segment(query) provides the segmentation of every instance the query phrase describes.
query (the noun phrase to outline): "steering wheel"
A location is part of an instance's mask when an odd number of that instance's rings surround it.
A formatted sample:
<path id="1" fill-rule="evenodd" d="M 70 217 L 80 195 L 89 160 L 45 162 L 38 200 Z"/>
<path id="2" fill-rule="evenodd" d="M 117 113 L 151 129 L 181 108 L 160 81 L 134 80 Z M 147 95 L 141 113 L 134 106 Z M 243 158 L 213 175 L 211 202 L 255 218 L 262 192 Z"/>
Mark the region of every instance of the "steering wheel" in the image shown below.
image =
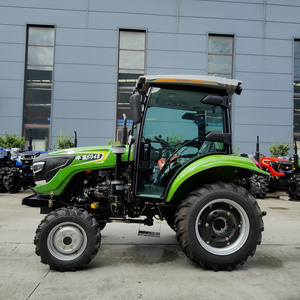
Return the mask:
<path id="1" fill-rule="evenodd" d="M 181 144 L 181 146 L 173 151 L 170 155 L 166 160 L 162 169 L 161 170 L 160 175 L 157 177 L 160 177 L 160 180 L 163 177 L 166 170 L 170 165 L 173 159 L 174 161 L 180 156 L 175 154 L 181 150 L 179 149 L 181 149 L 191 144 L 197 140 L 201 138 L 200 137 L 196 137 L 196 138 L 187 141 Z"/>
<path id="2" fill-rule="evenodd" d="M 161 138 L 161 136 L 158 137 L 156 136 L 153 137 L 157 140 L 156 141 L 160 143 L 164 148 L 169 149 L 173 151 L 175 150 L 174 147 L 171 146 L 168 142 Z"/>
<path id="3" fill-rule="evenodd" d="M 166 163 L 174 157 L 176 153 L 180 151 L 183 148 L 191 144 L 200 138 L 198 137 L 195 138 L 191 140 L 188 140 L 182 143 L 180 147 L 176 149 L 175 150 L 170 156 L 166 162 Z"/>

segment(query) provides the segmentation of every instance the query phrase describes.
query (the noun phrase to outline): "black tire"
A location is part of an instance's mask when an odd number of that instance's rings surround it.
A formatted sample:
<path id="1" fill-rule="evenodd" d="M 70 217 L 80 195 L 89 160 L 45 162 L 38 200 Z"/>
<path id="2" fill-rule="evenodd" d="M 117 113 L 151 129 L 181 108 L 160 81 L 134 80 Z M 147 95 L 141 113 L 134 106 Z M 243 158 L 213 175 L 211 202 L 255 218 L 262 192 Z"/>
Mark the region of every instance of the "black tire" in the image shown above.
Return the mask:
<path id="1" fill-rule="evenodd" d="M 177 207 L 168 207 L 167 211 L 165 211 L 165 213 L 164 217 L 167 223 L 170 227 L 170 228 L 176 232 L 175 222 L 176 208 Z"/>
<path id="2" fill-rule="evenodd" d="M 206 185 L 188 195 L 188 196 L 179 207 L 176 216 L 175 224 L 177 228 L 177 239 L 184 253 L 194 262 L 205 268 L 217 270 L 223 269 L 232 270 L 236 265 L 245 263 L 249 256 L 254 256 L 257 245 L 261 243 L 261 233 L 264 228 L 262 218 L 263 215 L 255 199 L 242 187 L 232 183 L 214 183 L 216 184 Z"/>
<path id="3" fill-rule="evenodd" d="M 300 175 L 294 175 L 293 178 L 293 184 L 290 184 L 288 187 L 288 191 L 289 197 L 293 200 L 300 200 Z"/>
<path id="4" fill-rule="evenodd" d="M 75 207 L 70 207 L 66 208 L 60 208 L 46 216 L 37 228 L 34 243 L 36 246 L 36 254 L 41 257 L 41 262 L 49 265 L 51 269 L 62 271 L 74 271 L 86 267 L 95 256 L 97 254 L 101 241 L 101 235 L 99 226 L 96 220 L 93 216 L 89 215 L 87 211 L 83 209 L 79 209 Z"/>
<path id="5" fill-rule="evenodd" d="M 262 176 L 257 176 L 257 181 L 258 187 L 257 198 L 262 199 L 264 199 L 266 196 L 267 190 L 268 192 L 267 184 L 267 180 Z"/>
<path id="6" fill-rule="evenodd" d="M 173 217 L 169 217 L 165 218 L 167 223 L 171 229 L 175 231 L 176 233 L 175 224 L 175 216 Z"/>
<path id="7" fill-rule="evenodd" d="M 10 193 L 18 193 L 20 189 L 20 176 L 18 168 L 11 168 L 7 173 L 5 177 L 5 183 L 4 181 L 5 186 Z"/>
<path id="8" fill-rule="evenodd" d="M 106 226 L 107 224 L 107 220 L 102 220 L 98 222 L 100 230 L 102 231 Z"/>
<path id="9" fill-rule="evenodd" d="M 8 191 L 7 190 L 4 183 L 6 174 L 7 172 L 5 167 L 4 167 L 0 169 L 0 193 L 4 193 Z"/>
<path id="10" fill-rule="evenodd" d="M 252 175 L 247 181 L 248 181 L 247 184 L 247 189 L 254 198 L 256 198 L 258 193 L 258 186 L 257 177 L 256 175 Z"/>

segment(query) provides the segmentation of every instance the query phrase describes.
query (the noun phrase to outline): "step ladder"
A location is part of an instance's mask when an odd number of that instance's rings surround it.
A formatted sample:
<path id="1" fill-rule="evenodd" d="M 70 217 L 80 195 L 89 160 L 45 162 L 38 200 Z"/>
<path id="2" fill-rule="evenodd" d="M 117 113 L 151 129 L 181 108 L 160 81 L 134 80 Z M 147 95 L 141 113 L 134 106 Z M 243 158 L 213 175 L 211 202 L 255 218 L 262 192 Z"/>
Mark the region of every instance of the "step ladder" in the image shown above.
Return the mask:
<path id="1" fill-rule="evenodd" d="M 158 205 L 157 204 L 157 209 L 159 213 L 159 219 L 156 219 L 155 217 L 154 223 L 151 227 L 155 226 L 155 229 L 157 230 L 148 231 L 150 230 L 141 230 L 142 226 L 148 226 L 141 223 L 143 221 L 141 217 L 143 212 L 147 206 L 148 202 L 147 203 L 146 201 L 145 206 L 142 211 L 139 218 L 140 221 L 139 222 L 138 236 L 142 236 L 153 237 L 159 238 L 161 233 L 162 214 L 160 210 Z M 158 224 L 155 225 L 155 222 L 156 223 Z"/>

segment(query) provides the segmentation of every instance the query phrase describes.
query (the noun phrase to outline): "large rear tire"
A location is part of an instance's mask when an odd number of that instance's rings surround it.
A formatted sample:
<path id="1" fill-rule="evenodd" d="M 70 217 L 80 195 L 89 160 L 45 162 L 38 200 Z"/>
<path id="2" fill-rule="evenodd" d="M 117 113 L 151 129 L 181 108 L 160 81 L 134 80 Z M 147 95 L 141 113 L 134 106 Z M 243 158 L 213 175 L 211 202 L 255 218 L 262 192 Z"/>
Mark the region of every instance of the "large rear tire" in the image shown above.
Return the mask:
<path id="1" fill-rule="evenodd" d="M 175 222 L 177 239 L 184 253 L 194 262 L 205 268 L 217 270 L 223 269 L 232 270 L 236 265 L 245 263 L 249 256 L 254 256 L 257 245 L 261 243 L 261 233 L 264 228 L 262 218 L 263 214 L 253 196 L 242 187 L 231 183 L 215 183 L 217 184 L 206 185 L 192 193 L 182 202 L 178 209 Z"/>
<path id="2" fill-rule="evenodd" d="M 37 228 L 34 243 L 36 246 L 36 254 L 41 257 L 41 262 L 49 265 L 51 269 L 62 271 L 74 271 L 86 267 L 95 256 L 97 253 L 100 246 L 101 239 L 100 228 L 94 217 L 88 214 L 89 213 L 85 210 L 72 207 L 60 208 L 46 216 Z"/>

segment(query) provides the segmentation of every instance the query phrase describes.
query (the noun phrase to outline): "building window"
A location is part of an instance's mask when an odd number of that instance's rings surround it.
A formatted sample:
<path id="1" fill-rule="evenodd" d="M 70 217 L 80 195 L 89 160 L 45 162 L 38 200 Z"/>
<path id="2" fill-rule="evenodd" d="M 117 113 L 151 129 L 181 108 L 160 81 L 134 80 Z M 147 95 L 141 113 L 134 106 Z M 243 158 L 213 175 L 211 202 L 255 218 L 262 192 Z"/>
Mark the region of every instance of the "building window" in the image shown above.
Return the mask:
<path id="1" fill-rule="evenodd" d="M 24 106 L 23 121 L 23 134 L 25 135 L 26 141 L 25 147 L 27 147 L 29 142 L 30 133 L 32 134 L 33 144 L 33 149 L 39 150 L 43 150 L 48 148 L 51 114 L 51 103 L 52 81 L 54 46 L 54 27 L 38 26 L 27 26 L 27 47 L 26 58 L 25 81 Z"/>
<path id="2" fill-rule="evenodd" d="M 300 139 L 300 39 L 294 41 L 294 138 Z"/>
<path id="3" fill-rule="evenodd" d="M 130 126 L 131 114 L 129 102 L 129 98 L 132 93 L 134 87 L 139 76 L 144 75 L 145 71 L 145 57 L 146 31 L 120 30 L 119 33 L 119 57 L 118 80 L 118 88 L 117 111 L 117 140 L 120 140 L 120 130 L 123 125 L 123 114 L 126 114 L 128 122 Z"/>
<path id="4" fill-rule="evenodd" d="M 217 75 L 223 77 L 229 78 L 233 78 L 233 58 L 234 40 L 234 36 L 225 35 L 221 35 L 209 34 L 208 39 L 208 60 L 207 71 L 209 75 Z"/>

